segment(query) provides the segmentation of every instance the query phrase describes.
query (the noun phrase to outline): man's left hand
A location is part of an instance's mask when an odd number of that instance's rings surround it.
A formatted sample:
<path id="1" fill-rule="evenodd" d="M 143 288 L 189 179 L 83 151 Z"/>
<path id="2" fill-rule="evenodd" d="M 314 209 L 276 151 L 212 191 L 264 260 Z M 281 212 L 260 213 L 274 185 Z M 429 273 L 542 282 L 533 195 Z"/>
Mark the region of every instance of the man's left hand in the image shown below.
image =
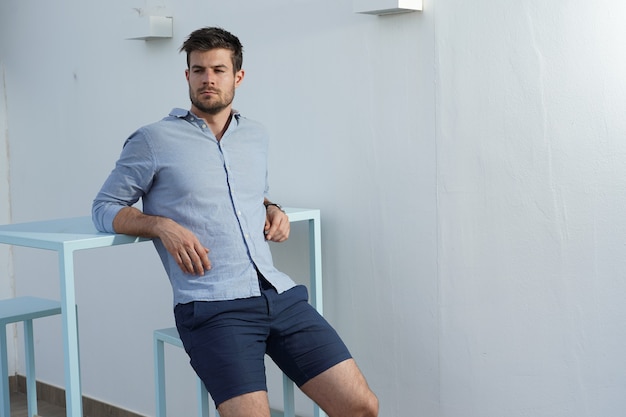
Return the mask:
<path id="1" fill-rule="evenodd" d="M 275 206 L 269 205 L 266 209 L 266 220 L 264 229 L 266 240 L 274 242 L 282 242 L 288 239 L 290 231 L 290 223 L 287 214 Z"/>

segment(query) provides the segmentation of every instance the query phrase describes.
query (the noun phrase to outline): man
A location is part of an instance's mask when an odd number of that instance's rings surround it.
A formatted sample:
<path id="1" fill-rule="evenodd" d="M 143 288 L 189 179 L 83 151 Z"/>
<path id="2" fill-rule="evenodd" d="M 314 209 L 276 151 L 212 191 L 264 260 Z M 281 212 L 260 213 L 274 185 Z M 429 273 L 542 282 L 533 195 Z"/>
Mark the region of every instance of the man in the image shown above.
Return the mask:
<path id="1" fill-rule="evenodd" d="M 280 206 L 267 199 L 267 135 L 261 125 L 243 117 L 231 108 L 235 90 L 243 82 L 242 47 L 237 37 L 220 28 L 205 28 L 192 32 L 181 48 L 187 55 L 186 75 L 191 103 L 190 111 L 175 109 L 161 121 L 140 128 L 127 139 L 118 162 L 95 199 L 92 212 L 95 225 L 99 230 L 152 238 L 172 285 L 176 325 L 193 367 L 208 389 L 222 417 L 270 417 L 263 357 L 267 353 L 293 381 L 331 417 L 378 416 L 378 402 L 342 341 L 331 327 L 309 304 L 307 291 L 274 267 L 267 241 L 282 242 L 289 237 L 289 219 Z M 141 198 L 143 203 L 143 212 L 132 206 Z"/>

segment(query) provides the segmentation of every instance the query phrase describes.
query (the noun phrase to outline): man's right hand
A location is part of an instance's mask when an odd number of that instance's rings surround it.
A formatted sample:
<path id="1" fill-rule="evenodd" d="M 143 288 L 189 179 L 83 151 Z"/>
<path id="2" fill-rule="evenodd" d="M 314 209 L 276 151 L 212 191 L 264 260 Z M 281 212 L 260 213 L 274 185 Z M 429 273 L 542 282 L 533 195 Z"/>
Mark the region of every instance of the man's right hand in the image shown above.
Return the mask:
<path id="1" fill-rule="evenodd" d="M 151 238 L 159 238 L 183 272 L 195 275 L 202 275 L 212 267 L 208 255 L 209 249 L 203 246 L 197 238 L 191 231 L 172 220 L 164 217 L 148 215 L 133 207 L 126 207 L 119 211 L 113 221 L 114 230 L 118 233 Z"/>
<path id="2" fill-rule="evenodd" d="M 165 247 L 175 260 L 183 272 L 195 275 L 204 275 L 205 272 L 211 269 L 211 263 L 208 255 L 209 249 L 203 246 L 192 232 L 170 219 L 161 218 L 160 224 L 157 228 L 158 232 L 157 236 L 163 243 Z"/>

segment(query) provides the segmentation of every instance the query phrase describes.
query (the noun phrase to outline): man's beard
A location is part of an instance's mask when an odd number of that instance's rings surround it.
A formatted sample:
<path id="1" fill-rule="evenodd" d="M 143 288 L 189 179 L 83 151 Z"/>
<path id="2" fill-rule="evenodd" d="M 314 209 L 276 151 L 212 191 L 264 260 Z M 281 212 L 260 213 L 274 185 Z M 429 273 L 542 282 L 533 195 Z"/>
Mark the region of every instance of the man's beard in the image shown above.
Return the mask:
<path id="1" fill-rule="evenodd" d="M 189 96 L 192 103 L 196 108 L 203 112 L 207 114 L 215 115 L 219 113 L 226 108 L 232 103 L 234 97 L 234 93 L 228 96 L 224 99 L 221 99 L 221 96 L 215 97 L 219 99 L 216 101 L 203 102 L 197 98 L 198 96 L 193 94 L 192 90 L 190 88 L 189 92 Z"/>

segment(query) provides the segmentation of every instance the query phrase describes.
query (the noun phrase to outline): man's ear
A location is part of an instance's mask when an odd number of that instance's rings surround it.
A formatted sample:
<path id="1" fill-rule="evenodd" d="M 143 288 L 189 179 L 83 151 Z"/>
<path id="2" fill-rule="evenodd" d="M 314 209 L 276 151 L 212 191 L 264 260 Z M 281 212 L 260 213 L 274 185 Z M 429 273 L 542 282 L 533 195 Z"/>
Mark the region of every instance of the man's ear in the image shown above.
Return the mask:
<path id="1" fill-rule="evenodd" d="M 242 68 L 241 70 L 237 71 L 235 75 L 235 87 L 237 87 L 240 85 L 243 80 L 245 75 L 245 72 Z"/>

